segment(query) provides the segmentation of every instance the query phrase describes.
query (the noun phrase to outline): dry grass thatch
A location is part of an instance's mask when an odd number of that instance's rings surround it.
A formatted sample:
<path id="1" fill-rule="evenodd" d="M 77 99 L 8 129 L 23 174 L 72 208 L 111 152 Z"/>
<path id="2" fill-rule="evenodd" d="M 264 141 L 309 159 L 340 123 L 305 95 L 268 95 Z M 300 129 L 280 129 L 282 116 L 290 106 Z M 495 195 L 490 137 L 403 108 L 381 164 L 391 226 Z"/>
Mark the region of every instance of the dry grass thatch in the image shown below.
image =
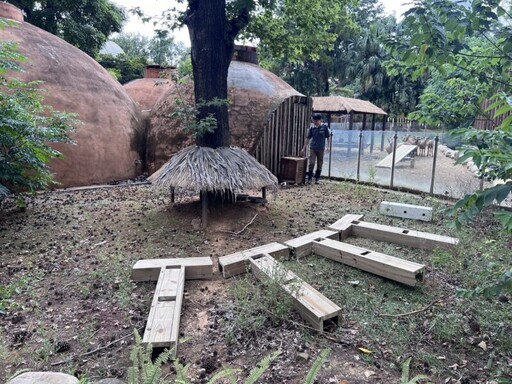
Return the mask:
<path id="1" fill-rule="evenodd" d="M 328 96 L 324 97 L 312 97 L 313 101 L 313 112 L 336 113 L 349 113 L 353 112 L 358 113 L 364 113 L 380 115 L 388 115 L 385 111 L 368 101 L 338 96 Z"/>
<path id="2" fill-rule="evenodd" d="M 155 186 L 194 189 L 211 192 L 216 192 L 228 190 L 235 194 L 241 193 L 245 190 L 260 189 L 264 187 L 273 190 L 277 190 L 278 180 L 274 175 L 245 150 L 235 147 L 223 147 L 215 149 L 207 147 L 191 146 L 178 152 L 165 164 L 157 171 L 148 178 Z"/>

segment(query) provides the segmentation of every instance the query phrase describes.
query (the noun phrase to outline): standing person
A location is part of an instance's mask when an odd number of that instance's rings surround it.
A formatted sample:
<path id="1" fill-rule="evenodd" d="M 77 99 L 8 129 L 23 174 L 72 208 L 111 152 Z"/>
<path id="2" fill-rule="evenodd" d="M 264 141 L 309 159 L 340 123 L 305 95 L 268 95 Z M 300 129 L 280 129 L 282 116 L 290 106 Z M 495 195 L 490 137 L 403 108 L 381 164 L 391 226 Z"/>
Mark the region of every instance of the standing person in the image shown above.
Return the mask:
<path id="1" fill-rule="evenodd" d="M 309 184 L 312 182 L 313 170 L 315 166 L 315 161 L 317 164 L 315 174 L 315 183 L 318 185 L 322 169 L 324 154 L 327 145 L 327 151 L 329 150 L 330 134 L 329 130 L 326 124 L 322 124 L 322 115 L 316 112 L 313 116 L 313 121 L 309 129 L 301 152 L 304 157 L 309 143 L 310 145 L 309 166 L 307 183 Z"/>

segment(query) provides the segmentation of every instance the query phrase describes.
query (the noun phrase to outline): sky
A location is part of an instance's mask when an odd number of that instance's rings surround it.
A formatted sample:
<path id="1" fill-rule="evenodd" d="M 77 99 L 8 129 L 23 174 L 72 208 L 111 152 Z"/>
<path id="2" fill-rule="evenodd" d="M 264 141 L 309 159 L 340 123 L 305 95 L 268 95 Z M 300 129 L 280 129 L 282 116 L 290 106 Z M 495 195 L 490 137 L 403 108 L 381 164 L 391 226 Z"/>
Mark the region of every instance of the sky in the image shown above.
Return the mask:
<path id="1" fill-rule="evenodd" d="M 169 0 L 110 0 L 113 2 L 127 9 L 138 7 L 148 16 L 159 16 L 164 11 L 178 4 L 175 1 Z M 130 33 L 136 33 L 138 32 L 149 37 L 152 37 L 154 28 L 155 28 L 151 22 L 144 24 L 136 15 L 130 15 L 128 21 L 125 25 L 123 32 Z M 395 16 L 399 19 L 403 12 L 404 12 L 410 7 L 406 5 L 410 0 L 381 0 L 386 13 L 391 14 L 395 13 Z M 188 32 L 186 28 L 181 28 L 183 29 L 174 32 L 175 41 L 182 41 L 185 45 L 190 46 L 190 41 L 188 36 Z"/>

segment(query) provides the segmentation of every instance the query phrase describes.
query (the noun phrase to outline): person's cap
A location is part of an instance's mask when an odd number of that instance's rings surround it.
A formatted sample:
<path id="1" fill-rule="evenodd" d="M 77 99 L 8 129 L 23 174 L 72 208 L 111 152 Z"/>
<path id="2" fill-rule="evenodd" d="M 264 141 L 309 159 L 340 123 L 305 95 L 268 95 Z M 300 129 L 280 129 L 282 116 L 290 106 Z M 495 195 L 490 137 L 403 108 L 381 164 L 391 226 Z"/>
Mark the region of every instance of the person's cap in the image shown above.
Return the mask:
<path id="1" fill-rule="evenodd" d="M 316 113 L 314 114 L 313 115 L 313 120 L 320 120 L 322 119 L 322 115 L 320 113 Z"/>

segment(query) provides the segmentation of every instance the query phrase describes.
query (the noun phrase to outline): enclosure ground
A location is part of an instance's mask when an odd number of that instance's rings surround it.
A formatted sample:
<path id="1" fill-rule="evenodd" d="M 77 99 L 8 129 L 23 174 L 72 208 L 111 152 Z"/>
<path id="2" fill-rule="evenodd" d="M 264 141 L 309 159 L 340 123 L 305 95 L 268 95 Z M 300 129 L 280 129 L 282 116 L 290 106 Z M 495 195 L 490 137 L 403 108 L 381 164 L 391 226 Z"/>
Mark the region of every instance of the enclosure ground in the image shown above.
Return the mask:
<path id="1" fill-rule="evenodd" d="M 317 379 L 317 383 L 397 383 L 400 379 L 402 362 L 412 356 L 411 372 L 429 374 L 432 382 L 489 383 L 510 381 L 512 365 L 512 306 L 508 295 L 491 300 L 465 299 L 455 294 L 458 288 L 473 287 L 492 281 L 499 268 L 512 262 L 512 240 L 500 234 L 496 223 L 487 215 L 469 228 L 457 233 L 448 227 L 449 221 L 438 212 L 446 203 L 424 196 L 414 196 L 351 184 L 324 181 L 319 185 L 284 188 L 265 205 L 246 202 L 212 208 L 207 232 L 200 229 L 200 206 L 195 196 L 178 192 L 176 204 L 170 204 L 170 197 L 150 186 L 137 186 L 67 192 L 42 193 L 28 203 L 26 210 L 20 211 L 12 201 L 4 201 L 0 216 L 0 298 L 5 314 L 0 317 L 0 382 L 20 369 L 61 371 L 92 379 L 111 377 L 126 378 L 134 328 L 143 331 L 155 284 L 130 282 L 130 269 L 136 261 L 144 258 L 211 256 L 216 264 L 217 257 L 274 241 L 285 241 L 328 226 L 347 213 L 363 214 L 368 221 L 460 237 L 462 243 L 455 252 L 425 251 L 350 237 L 347 242 L 425 264 L 427 268 L 424 284 L 413 289 L 313 255 L 299 260 L 289 260 L 284 263 L 343 309 L 343 323 L 324 334 L 315 333 L 293 311 L 281 322 L 273 321 L 265 288 L 248 276 L 223 279 L 216 269 L 212 281 L 187 281 L 181 321 L 181 343 L 177 355 L 182 363 L 191 363 L 190 376 L 198 383 L 204 382 L 223 366 L 242 369 L 242 378 L 265 356 L 277 350 L 282 352 L 262 379 L 266 383 L 301 383 L 315 358 L 323 348 L 332 348 L 332 353 Z M 436 212 L 433 224 L 380 216 L 378 207 L 383 200 L 432 206 Z M 169 363 L 164 371 L 172 376 L 173 368 Z"/>

